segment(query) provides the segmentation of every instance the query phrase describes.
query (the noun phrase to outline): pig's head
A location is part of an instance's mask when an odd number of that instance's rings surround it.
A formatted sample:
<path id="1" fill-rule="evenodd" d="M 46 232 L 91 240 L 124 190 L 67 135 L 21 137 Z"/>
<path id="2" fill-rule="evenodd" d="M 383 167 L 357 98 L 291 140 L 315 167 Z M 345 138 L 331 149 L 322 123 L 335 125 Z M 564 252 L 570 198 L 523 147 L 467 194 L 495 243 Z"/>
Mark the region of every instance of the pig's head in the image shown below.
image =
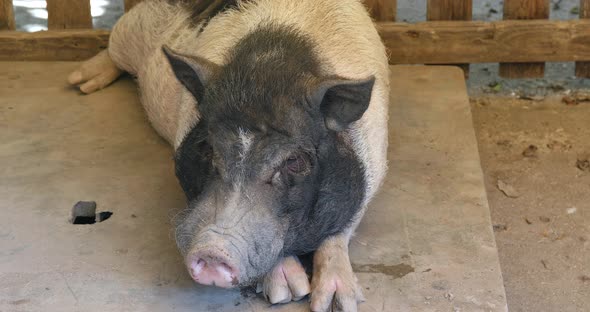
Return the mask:
<path id="1" fill-rule="evenodd" d="M 185 56 L 163 48 L 177 78 L 196 98 L 201 118 L 188 133 L 176 152 L 176 174 L 188 200 L 188 208 L 177 221 L 176 239 L 191 275 L 197 283 L 227 287 L 249 285 L 269 271 L 281 256 L 312 252 L 327 237 L 341 232 L 349 226 L 362 205 L 365 187 L 363 168 L 345 133 L 351 124 L 362 116 L 369 104 L 374 78 L 355 80 L 323 76 L 309 41 L 292 30 L 280 29 L 266 29 L 248 36 L 228 54 L 226 64 L 220 66 L 198 57 Z"/>

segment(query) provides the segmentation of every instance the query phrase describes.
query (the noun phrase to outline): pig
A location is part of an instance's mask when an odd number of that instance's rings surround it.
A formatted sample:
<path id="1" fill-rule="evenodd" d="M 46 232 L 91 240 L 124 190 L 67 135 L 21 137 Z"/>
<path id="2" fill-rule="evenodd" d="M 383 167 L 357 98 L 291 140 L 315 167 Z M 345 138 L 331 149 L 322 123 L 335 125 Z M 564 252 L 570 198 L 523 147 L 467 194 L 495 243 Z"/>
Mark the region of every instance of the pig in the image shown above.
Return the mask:
<path id="1" fill-rule="evenodd" d="M 70 74 L 68 81 L 85 93 L 91 93 L 107 86 L 125 71 L 136 78 L 141 102 L 153 127 L 174 149 L 175 173 L 187 199 L 187 206 L 175 219 L 175 237 L 189 274 L 196 283 L 228 288 L 259 285 L 269 303 L 287 303 L 309 296 L 311 311 L 355 311 L 364 299 L 349 259 L 348 244 L 368 205 L 381 184 L 387 169 L 387 124 L 389 93 L 388 62 L 386 51 L 370 17 L 360 0 L 201 0 L 145 0 L 123 15 L 113 28 L 108 47 Z M 299 257 L 313 254 L 311 282 Z"/>

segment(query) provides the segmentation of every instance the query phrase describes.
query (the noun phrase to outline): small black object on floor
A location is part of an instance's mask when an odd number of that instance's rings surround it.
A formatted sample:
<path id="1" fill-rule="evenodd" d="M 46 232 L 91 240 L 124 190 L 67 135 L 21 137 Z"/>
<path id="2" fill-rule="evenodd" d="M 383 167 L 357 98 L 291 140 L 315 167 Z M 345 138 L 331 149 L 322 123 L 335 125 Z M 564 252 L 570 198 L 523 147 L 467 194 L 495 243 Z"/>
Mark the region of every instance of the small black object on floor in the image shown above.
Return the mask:
<path id="1" fill-rule="evenodd" d="M 70 221 L 73 224 L 93 224 L 97 222 L 101 222 L 106 220 L 112 216 L 113 212 L 107 211 L 101 212 L 97 214 L 96 211 L 96 202 L 92 201 L 78 201 L 72 209 L 72 215 Z"/>

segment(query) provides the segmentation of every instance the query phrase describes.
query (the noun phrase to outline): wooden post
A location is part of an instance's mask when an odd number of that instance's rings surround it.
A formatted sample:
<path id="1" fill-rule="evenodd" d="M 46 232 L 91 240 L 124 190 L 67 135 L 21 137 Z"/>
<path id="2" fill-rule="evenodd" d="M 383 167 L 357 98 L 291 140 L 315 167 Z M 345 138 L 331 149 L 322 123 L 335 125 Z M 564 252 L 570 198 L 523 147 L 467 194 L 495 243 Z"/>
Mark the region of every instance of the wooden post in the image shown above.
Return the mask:
<path id="1" fill-rule="evenodd" d="M 13 7 L 12 0 L 0 0 L 0 30 L 15 30 L 15 23 Z"/>
<path id="2" fill-rule="evenodd" d="M 397 5 L 397 0 L 364 0 L 366 6 L 369 12 L 375 21 L 396 21 Z"/>
<path id="3" fill-rule="evenodd" d="M 576 76 L 580 78 L 590 78 L 590 62 L 576 62 Z M 590 0 L 580 0 L 580 18 L 583 19 L 590 19 Z"/>
<path id="4" fill-rule="evenodd" d="M 138 3 L 142 1 L 140 0 L 124 0 L 125 13 L 126 12 L 127 12 L 134 6 Z"/>
<path id="5" fill-rule="evenodd" d="M 428 0 L 427 5 L 427 19 L 432 21 L 449 20 L 465 20 L 469 21 L 472 20 L 472 0 Z"/>
<path id="6" fill-rule="evenodd" d="M 427 20 L 432 21 L 457 20 L 461 20 L 472 21 L 472 0 L 428 0 L 427 5 Z M 464 72 L 465 78 L 468 78 L 469 72 L 469 64 L 455 64 L 462 68 Z"/>
<path id="7" fill-rule="evenodd" d="M 507 20 L 530 19 L 549 19 L 549 0 L 504 0 L 504 19 Z M 544 76 L 545 63 L 501 63 L 499 72 L 500 76 L 507 78 L 539 78 Z M 518 42 L 514 42 L 514 44 L 522 44 Z"/>
<path id="8" fill-rule="evenodd" d="M 93 29 L 90 5 L 90 0 L 47 0 L 48 22 L 48 29 L 52 30 L 65 29 Z"/>

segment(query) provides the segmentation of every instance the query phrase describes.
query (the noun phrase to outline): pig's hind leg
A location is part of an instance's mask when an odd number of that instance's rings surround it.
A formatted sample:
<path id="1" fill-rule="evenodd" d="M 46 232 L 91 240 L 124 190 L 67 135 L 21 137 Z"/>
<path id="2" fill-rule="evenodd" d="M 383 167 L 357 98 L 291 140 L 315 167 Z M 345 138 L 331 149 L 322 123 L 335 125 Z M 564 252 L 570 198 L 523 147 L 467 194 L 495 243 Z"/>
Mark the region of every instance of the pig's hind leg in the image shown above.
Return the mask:
<path id="1" fill-rule="evenodd" d="M 310 293 L 310 286 L 309 279 L 300 261 L 295 257 L 285 257 L 273 268 L 274 269 L 263 278 L 263 294 L 271 304 L 282 303 L 287 303 L 291 301 L 298 301 Z"/>
<path id="2" fill-rule="evenodd" d="M 73 85 L 79 85 L 79 89 L 86 94 L 94 92 L 107 86 L 118 78 L 123 72 L 122 70 L 117 67 L 109 55 L 108 50 L 103 50 L 92 58 L 82 63 L 82 65 L 68 76 L 68 82 Z"/>

